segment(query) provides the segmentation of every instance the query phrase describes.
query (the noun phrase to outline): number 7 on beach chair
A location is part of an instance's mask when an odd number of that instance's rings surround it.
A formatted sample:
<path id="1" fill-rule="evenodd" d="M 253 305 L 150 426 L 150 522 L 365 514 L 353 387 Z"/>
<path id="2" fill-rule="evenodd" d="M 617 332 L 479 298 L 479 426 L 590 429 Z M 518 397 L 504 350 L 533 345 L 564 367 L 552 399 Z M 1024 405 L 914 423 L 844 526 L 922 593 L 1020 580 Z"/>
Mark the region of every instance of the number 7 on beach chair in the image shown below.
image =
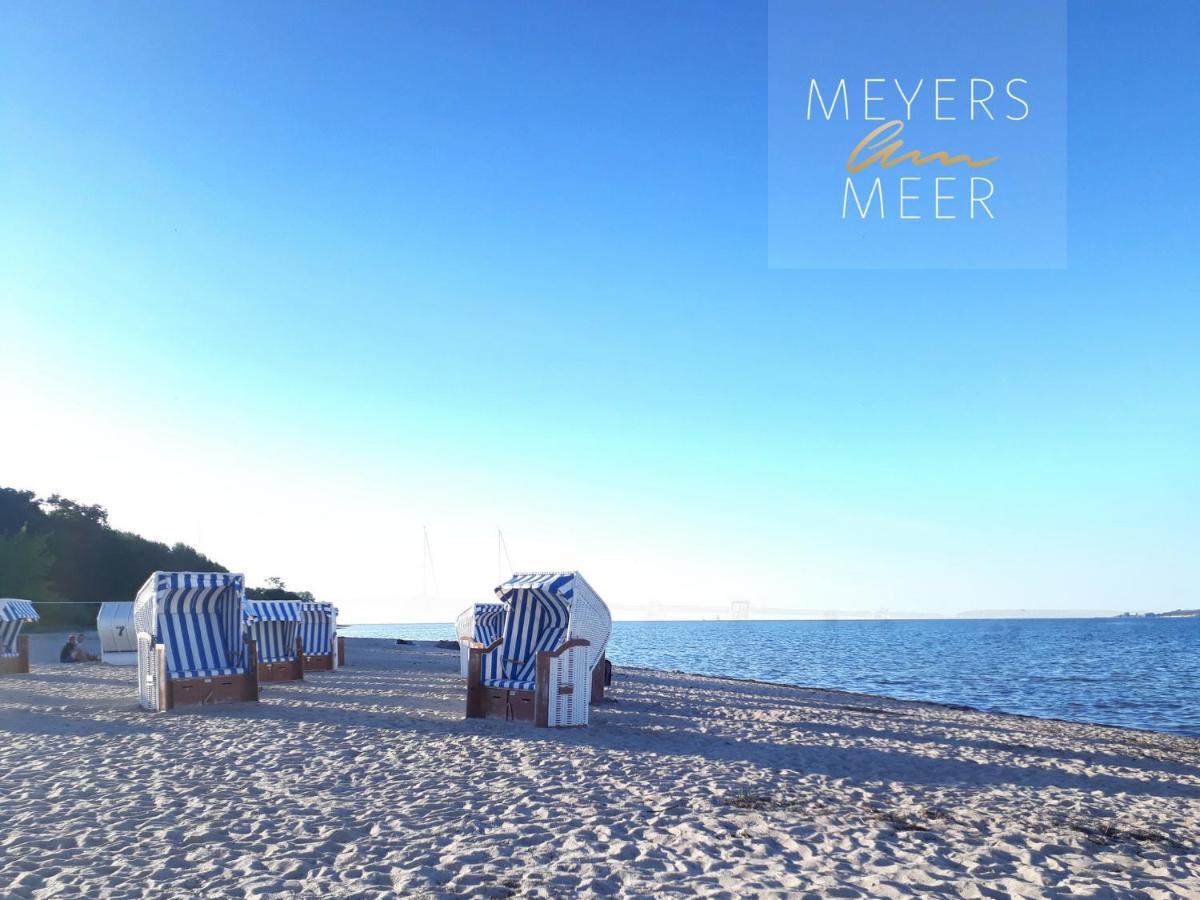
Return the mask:
<path id="1" fill-rule="evenodd" d="M 602 698 L 604 652 L 611 633 L 611 615 L 605 604 L 577 571 L 517 573 L 496 589 L 497 598 L 504 608 L 501 634 L 487 646 L 474 645 L 470 647 L 466 717 L 530 721 L 540 727 L 588 725 L 589 703 Z"/>

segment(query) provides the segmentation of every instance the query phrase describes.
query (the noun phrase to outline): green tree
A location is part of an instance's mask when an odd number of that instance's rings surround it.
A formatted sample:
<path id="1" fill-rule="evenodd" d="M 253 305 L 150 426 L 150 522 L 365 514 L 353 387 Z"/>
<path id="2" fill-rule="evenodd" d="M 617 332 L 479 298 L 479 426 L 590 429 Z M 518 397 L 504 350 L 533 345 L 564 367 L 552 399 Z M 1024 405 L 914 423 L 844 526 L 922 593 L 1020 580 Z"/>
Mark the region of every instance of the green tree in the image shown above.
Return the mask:
<path id="1" fill-rule="evenodd" d="M 70 602 L 43 608 L 42 626 L 88 626 L 93 622 L 100 602 L 131 599 L 149 575 L 156 571 L 224 572 L 228 569 L 183 542 L 170 546 L 110 527 L 106 508 L 97 504 L 82 504 L 55 493 L 40 501 L 32 491 L 0 487 L 0 591 L 0 596 L 15 596 L 36 601 L 52 598 Z M 309 599 L 311 594 L 288 591 L 282 577 L 267 578 L 266 587 L 247 591 L 255 599 L 278 600 Z"/>
<path id="2" fill-rule="evenodd" d="M 86 522 L 99 527 L 108 527 L 108 514 L 106 509 L 99 505 L 83 505 L 70 500 L 58 494 L 53 494 L 42 502 L 43 506 L 49 507 L 50 515 L 58 516 L 61 520 Z"/>
<path id="3" fill-rule="evenodd" d="M 39 505 L 34 492 L 9 488 L 0 488 L 0 535 L 12 534 L 27 526 L 31 532 L 42 533 L 47 530 L 46 515 Z"/>
<path id="4" fill-rule="evenodd" d="M 9 535 L 0 535 L 0 597 L 11 597 L 44 602 L 58 599 L 52 583 L 53 557 L 49 548 L 48 535 L 30 533 L 25 526 Z"/>
<path id="5" fill-rule="evenodd" d="M 314 601 L 315 597 L 311 592 L 305 591 L 296 592 L 287 589 L 284 580 L 278 577 L 269 577 L 265 579 L 265 587 L 247 587 L 246 596 L 252 600 L 281 602 Z"/>

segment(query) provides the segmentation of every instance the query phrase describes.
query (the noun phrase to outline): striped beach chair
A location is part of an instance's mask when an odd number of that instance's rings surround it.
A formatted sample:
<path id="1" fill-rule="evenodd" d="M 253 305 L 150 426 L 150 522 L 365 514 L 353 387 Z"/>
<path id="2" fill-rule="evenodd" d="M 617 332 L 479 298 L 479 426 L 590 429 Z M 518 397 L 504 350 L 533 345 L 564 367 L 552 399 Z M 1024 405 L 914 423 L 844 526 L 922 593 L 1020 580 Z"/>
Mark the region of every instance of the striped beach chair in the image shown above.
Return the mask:
<path id="1" fill-rule="evenodd" d="M 138 644 L 139 699 L 143 708 L 161 711 L 187 704 L 238 702 L 258 699 L 257 647 L 252 638 L 244 637 L 243 620 L 244 580 L 242 574 L 155 572 L 149 577 L 134 599 L 134 620 Z"/>
<path id="2" fill-rule="evenodd" d="M 303 679 L 303 647 L 299 632 L 302 620 L 301 602 L 264 601 L 245 599 L 243 603 L 243 621 L 246 635 L 255 642 L 257 649 L 257 675 L 259 682 Z"/>
<path id="3" fill-rule="evenodd" d="M 29 672 L 29 637 L 20 633 L 26 623 L 37 621 L 39 617 L 32 604 L 27 600 L 11 598 L 0 598 L 0 674 L 25 674 Z"/>
<path id="4" fill-rule="evenodd" d="M 476 603 L 464 610 L 456 620 L 456 629 L 460 650 L 460 673 L 465 679 L 468 675 L 470 649 L 474 646 L 485 648 L 501 635 L 503 625 L 505 606 L 500 603 Z"/>
<path id="5" fill-rule="evenodd" d="M 501 635 L 486 646 L 470 648 L 466 717 L 528 720 L 541 727 L 587 725 L 589 717 L 589 703 L 602 699 L 604 655 L 611 632 L 611 615 L 606 605 L 578 572 L 520 572 L 496 588 L 497 598 L 504 608 Z"/>
<path id="6" fill-rule="evenodd" d="M 329 671 L 345 665 L 344 639 L 336 635 L 336 628 L 338 609 L 330 602 L 306 602 L 301 604 L 302 619 L 300 625 L 300 634 L 303 647 L 303 667 L 305 671 Z"/>

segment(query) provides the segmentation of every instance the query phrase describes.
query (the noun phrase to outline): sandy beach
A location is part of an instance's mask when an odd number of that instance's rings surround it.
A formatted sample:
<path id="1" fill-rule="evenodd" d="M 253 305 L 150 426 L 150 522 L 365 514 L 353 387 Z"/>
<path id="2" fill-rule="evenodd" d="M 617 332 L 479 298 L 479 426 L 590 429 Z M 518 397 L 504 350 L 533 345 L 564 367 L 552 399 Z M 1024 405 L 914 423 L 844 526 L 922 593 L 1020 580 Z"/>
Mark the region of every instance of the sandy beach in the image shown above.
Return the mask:
<path id="1" fill-rule="evenodd" d="M 616 683 L 588 729 L 550 731 L 493 721 L 465 720 L 457 651 L 365 639 L 349 640 L 347 669 L 264 688 L 262 702 L 154 715 L 137 708 L 133 669 L 55 663 L 61 636 L 35 636 L 33 673 L 0 679 L 0 894 L 7 897 L 270 896 L 760 896 L 1167 897 L 1200 895 L 1200 739 L 999 715 L 866 696 L 618 667 Z"/>

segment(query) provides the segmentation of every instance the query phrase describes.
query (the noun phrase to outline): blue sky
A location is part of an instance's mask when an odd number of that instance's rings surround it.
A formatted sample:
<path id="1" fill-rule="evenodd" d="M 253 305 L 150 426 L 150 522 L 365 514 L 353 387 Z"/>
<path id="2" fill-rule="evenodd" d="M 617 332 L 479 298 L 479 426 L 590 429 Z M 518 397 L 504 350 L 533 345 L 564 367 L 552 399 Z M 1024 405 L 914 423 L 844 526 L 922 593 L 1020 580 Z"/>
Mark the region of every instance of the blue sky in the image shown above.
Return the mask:
<path id="1" fill-rule="evenodd" d="M 504 528 L 517 567 L 579 567 L 621 615 L 715 614 L 742 598 L 757 608 L 810 610 L 1161 609 L 1194 602 L 1199 589 L 1200 321 L 1196 299 L 1192 76 L 1199 11 L 1191 3 L 1072 5 L 1069 44 L 1069 267 L 1063 271 L 779 271 L 766 268 L 766 7 L 755 3 L 357 4 L 351 9 L 273 4 L 4 5 L 0 34 L 0 375 L 14 390 L 0 447 L 0 482 L 107 504 L 118 526 L 195 544 L 255 581 L 272 574 L 338 601 L 358 620 L 448 618 L 458 604 L 489 591 L 496 574 L 495 529 Z M 430 528 L 442 595 L 420 603 L 422 525 Z"/>

